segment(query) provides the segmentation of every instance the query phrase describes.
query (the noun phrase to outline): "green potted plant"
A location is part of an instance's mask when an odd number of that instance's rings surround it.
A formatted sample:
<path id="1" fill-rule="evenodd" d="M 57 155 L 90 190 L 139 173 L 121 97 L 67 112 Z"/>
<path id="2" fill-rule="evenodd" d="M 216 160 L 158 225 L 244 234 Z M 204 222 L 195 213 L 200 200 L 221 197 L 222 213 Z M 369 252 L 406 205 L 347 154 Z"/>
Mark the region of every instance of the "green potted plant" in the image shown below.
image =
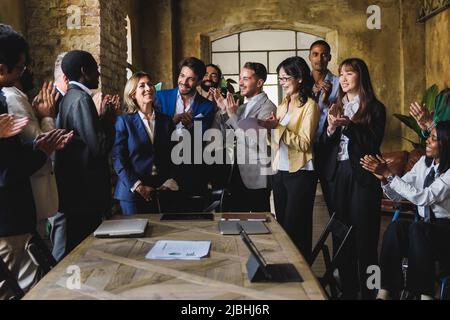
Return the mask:
<path id="1" fill-rule="evenodd" d="M 448 93 L 448 88 L 440 92 L 436 84 L 427 89 L 422 100 L 422 105 L 425 105 L 429 112 L 433 115 L 435 115 L 435 110 L 442 112 L 448 103 L 445 98 Z M 419 126 L 411 115 L 394 114 L 394 118 L 395 117 L 408 127 L 412 129 L 416 133 L 418 137 L 418 142 L 413 141 L 402 136 L 402 138 L 408 141 L 413 145 L 414 149 L 425 149 L 425 138 L 420 127 Z"/>

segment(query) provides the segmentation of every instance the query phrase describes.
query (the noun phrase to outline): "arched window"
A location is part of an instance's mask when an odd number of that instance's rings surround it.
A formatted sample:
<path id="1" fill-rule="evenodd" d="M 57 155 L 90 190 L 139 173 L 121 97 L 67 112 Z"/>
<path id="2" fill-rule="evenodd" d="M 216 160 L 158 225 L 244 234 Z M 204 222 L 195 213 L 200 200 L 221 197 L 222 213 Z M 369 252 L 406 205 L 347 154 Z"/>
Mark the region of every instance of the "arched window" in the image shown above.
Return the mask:
<path id="1" fill-rule="evenodd" d="M 299 56 L 305 59 L 308 64 L 309 48 L 314 41 L 323 39 L 317 36 L 305 33 L 287 30 L 255 30 L 231 35 L 211 42 L 211 61 L 222 69 L 225 79 L 230 78 L 238 82 L 240 69 L 247 62 L 260 62 L 266 66 L 269 74 L 265 86 L 264 90 L 275 104 L 279 104 L 282 99 L 282 92 L 278 85 L 276 70 L 277 66 L 285 59 L 292 56 Z"/>

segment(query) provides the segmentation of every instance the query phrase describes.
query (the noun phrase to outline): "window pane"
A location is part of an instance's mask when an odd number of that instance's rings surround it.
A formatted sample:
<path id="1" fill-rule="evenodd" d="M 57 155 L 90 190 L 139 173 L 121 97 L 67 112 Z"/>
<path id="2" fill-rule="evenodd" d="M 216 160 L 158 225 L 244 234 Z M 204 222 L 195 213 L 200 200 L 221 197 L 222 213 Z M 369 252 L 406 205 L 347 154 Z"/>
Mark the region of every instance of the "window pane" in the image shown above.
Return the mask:
<path id="1" fill-rule="evenodd" d="M 268 85 L 272 85 L 270 84 L 277 85 L 278 85 L 278 75 L 276 74 L 268 74 L 267 80 L 266 80 L 265 84 Z"/>
<path id="2" fill-rule="evenodd" d="M 241 67 L 247 62 L 257 62 L 261 63 L 267 67 L 267 53 L 265 52 L 257 52 L 251 53 L 253 52 L 247 53 L 243 52 L 242 54 L 241 52 Z"/>
<path id="3" fill-rule="evenodd" d="M 278 86 L 274 85 L 272 87 L 272 85 L 270 86 L 266 86 L 264 87 L 264 91 L 268 96 L 271 101 L 276 105 L 278 106 L 279 105 Z"/>
<path id="4" fill-rule="evenodd" d="M 221 69 L 224 74 L 238 74 L 239 72 L 239 68 L 238 53 L 213 53 L 212 56 L 212 63 L 217 64 Z"/>
<path id="5" fill-rule="evenodd" d="M 295 51 L 288 51 L 286 52 L 270 52 L 269 55 L 269 64 L 270 68 L 269 73 L 276 73 L 276 70 L 279 64 L 284 60 L 289 57 L 296 56 Z"/>
<path id="6" fill-rule="evenodd" d="M 238 35 L 231 35 L 233 36 L 226 37 L 212 42 L 212 50 L 213 52 L 220 51 L 237 51 L 238 49 Z"/>
<path id="7" fill-rule="evenodd" d="M 297 49 L 305 49 L 309 50 L 312 43 L 318 40 L 322 40 L 324 39 L 310 34 L 304 33 L 299 32 L 298 34 L 297 32 Z"/>
<path id="8" fill-rule="evenodd" d="M 298 51 L 297 54 L 298 56 L 303 58 L 307 63 L 310 69 L 311 69 L 311 65 L 309 59 L 309 50 L 307 51 Z"/>
<path id="9" fill-rule="evenodd" d="M 281 50 L 295 49 L 295 31 L 275 30 L 259 30 L 255 31 L 245 32 L 241 34 L 241 51 L 258 50 Z"/>

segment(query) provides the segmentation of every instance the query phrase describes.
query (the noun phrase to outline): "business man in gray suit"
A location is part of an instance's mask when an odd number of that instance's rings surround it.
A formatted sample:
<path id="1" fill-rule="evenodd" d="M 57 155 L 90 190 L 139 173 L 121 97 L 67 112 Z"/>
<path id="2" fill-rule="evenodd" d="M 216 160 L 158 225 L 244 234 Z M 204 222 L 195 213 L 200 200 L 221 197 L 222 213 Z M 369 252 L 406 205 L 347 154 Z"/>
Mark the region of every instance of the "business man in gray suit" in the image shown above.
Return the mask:
<path id="1" fill-rule="evenodd" d="M 231 183 L 231 199 L 230 210 L 238 212 L 270 212 L 270 190 L 268 186 L 267 166 L 269 158 L 267 145 L 265 141 L 266 134 L 251 135 L 248 131 L 245 134 L 245 140 L 237 138 L 237 151 L 235 151 L 235 161 L 238 160 L 234 166 Z M 247 102 L 239 107 L 230 94 L 225 101 L 216 94 L 218 106 L 222 109 L 221 116 L 222 123 L 229 129 L 235 130 L 237 136 L 239 136 L 239 124 L 242 120 L 251 118 L 260 119 L 264 119 L 276 111 L 276 107 L 263 90 L 264 83 L 267 79 L 267 70 L 265 66 L 259 63 L 247 62 L 241 70 L 239 84 L 241 94 L 247 98 Z M 244 156 L 240 147 L 244 147 L 245 153 L 245 158 Z"/>

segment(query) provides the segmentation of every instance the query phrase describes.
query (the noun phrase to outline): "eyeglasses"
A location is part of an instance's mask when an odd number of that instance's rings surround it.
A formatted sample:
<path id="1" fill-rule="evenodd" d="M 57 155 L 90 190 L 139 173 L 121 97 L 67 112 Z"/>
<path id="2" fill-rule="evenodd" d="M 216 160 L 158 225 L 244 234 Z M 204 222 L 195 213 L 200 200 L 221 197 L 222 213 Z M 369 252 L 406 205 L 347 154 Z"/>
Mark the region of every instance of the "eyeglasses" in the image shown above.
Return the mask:
<path id="1" fill-rule="evenodd" d="M 278 81 L 281 83 L 284 83 L 288 81 L 294 77 L 291 76 L 287 76 L 289 77 L 278 77 Z"/>

